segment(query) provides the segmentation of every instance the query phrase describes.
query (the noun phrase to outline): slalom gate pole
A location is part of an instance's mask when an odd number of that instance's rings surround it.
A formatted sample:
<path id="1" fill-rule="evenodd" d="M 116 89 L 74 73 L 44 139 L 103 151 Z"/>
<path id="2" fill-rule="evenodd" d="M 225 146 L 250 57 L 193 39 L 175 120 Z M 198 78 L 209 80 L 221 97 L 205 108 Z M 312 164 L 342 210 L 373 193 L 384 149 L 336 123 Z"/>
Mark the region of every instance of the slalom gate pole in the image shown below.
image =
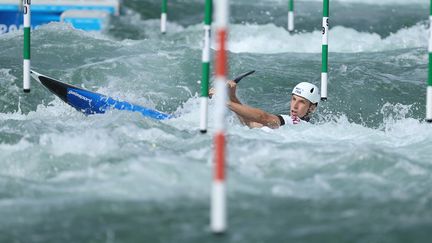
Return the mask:
<path id="1" fill-rule="evenodd" d="M 227 101 L 227 88 L 226 84 L 227 78 L 227 54 L 226 47 L 229 12 L 229 0 L 216 0 L 214 5 L 215 9 L 216 43 L 217 42 L 215 68 L 215 82 L 217 97 L 216 95 L 215 122 L 214 147 L 214 178 L 212 186 L 211 203 L 211 220 L 210 224 L 212 232 L 218 234 L 224 233 L 227 227 L 226 193 L 225 186 L 225 163 L 226 149 L 225 128 L 225 114 L 227 109 L 226 105 Z"/>
<path id="2" fill-rule="evenodd" d="M 432 123 L 432 0 L 430 2 L 430 19 L 429 42 L 429 46 L 428 50 L 429 54 L 429 64 L 428 79 L 427 88 L 426 107 L 426 121 L 430 123 Z"/>
<path id="3" fill-rule="evenodd" d="M 321 100 L 327 100 L 327 96 L 328 76 L 328 43 L 329 21 L 329 0 L 323 0 L 323 10 L 322 31 L 322 64 L 321 85 Z"/>
<path id="4" fill-rule="evenodd" d="M 30 59 L 30 47 L 31 39 L 30 41 L 31 31 L 31 0 L 23 0 L 23 5 L 24 27 L 24 35 L 23 56 L 23 90 L 26 94 L 30 92 L 30 65 L 31 67 Z"/>
<path id="5" fill-rule="evenodd" d="M 289 0 L 288 7 L 288 31 L 290 32 L 294 31 L 294 0 Z"/>
<path id="6" fill-rule="evenodd" d="M 205 7 L 204 32 L 204 42 L 202 56 L 202 69 L 201 92 L 201 96 L 200 125 L 200 133 L 207 133 L 208 113 L 208 105 L 209 89 L 210 67 L 210 38 L 211 34 L 212 12 L 212 0 L 206 0 Z"/>
<path id="7" fill-rule="evenodd" d="M 164 34 L 166 33 L 167 27 L 167 0 L 162 0 L 161 18 L 161 33 Z"/>

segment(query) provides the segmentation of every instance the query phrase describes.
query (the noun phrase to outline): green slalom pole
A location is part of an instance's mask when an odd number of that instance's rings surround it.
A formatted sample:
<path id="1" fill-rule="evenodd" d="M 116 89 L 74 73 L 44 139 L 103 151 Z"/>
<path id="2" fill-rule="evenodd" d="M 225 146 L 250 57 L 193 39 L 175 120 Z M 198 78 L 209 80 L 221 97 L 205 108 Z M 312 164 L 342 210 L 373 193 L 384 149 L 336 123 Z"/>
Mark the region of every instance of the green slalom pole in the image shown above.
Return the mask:
<path id="1" fill-rule="evenodd" d="M 30 49 L 31 21 L 31 13 L 30 8 L 31 4 L 31 0 L 23 0 L 23 4 L 24 26 L 24 38 L 23 59 L 24 59 L 23 64 L 23 90 L 26 94 L 30 92 Z"/>
<path id="2" fill-rule="evenodd" d="M 428 79 L 427 88 L 426 107 L 426 121 L 430 123 L 432 123 L 432 0 L 430 2 L 430 19 L 429 42 L 429 46 L 428 50 L 429 54 L 429 66 Z"/>
<path id="3" fill-rule="evenodd" d="M 289 0 L 288 7 L 288 31 L 290 32 L 294 31 L 294 0 Z"/>
<path id="4" fill-rule="evenodd" d="M 321 85 L 321 100 L 327 100 L 328 68 L 328 44 L 329 22 L 329 0 L 323 0 L 323 11 L 322 32 L 322 64 Z"/>
<path id="5" fill-rule="evenodd" d="M 211 35 L 212 13 L 212 0 L 206 0 L 205 7 L 204 32 L 204 36 L 202 58 L 202 70 L 201 93 L 201 99 L 200 122 L 200 133 L 207 133 L 208 113 L 208 105 L 209 89 L 210 67 L 210 39 Z"/>
<path id="6" fill-rule="evenodd" d="M 167 27 L 167 0 L 162 0 L 161 17 L 161 33 L 164 34 L 166 33 Z"/>

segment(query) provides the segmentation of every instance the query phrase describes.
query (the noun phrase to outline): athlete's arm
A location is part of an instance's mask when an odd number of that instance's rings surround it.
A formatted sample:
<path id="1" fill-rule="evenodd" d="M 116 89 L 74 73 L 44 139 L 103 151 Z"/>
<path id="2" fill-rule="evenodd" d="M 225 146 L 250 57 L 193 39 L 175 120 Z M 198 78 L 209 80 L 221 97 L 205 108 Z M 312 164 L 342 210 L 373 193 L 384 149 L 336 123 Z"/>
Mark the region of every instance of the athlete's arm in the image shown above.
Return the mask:
<path id="1" fill-rule="evenodd" d="M 281 121 L 279 117 L 275 115 L 266 112 L 260 109 L 251 107 L 243 104 L 239 100 L 236 95 L 236 91 L 237 83 L 231 80 L 227 82 L 228 90 L 228 94 L 229 100 L 227 104 L 229 109 L 233 111 L 237 116 L 242 124 L 246 125 L 251 128 L 257 128 L 265 126 L 275 129 L 281 127 Z M 215 89 L 212 88 L 210 91 L 210 97 L 215 94 Z"/>
<path id="2" fill-rule="evenodd" d="M 240 121 L 243 125 L 247 125 L 249 126 L 250 121 L 249 121 L 244 118 L 240 116 L 236 113 L 237 116 Z M 238 98 L 234 96 L 235 97 L 230 97 L 230 101 L 229 102 L 235 103 L 241 105 L 242 105 L 242 104 Z M 229 105 L 228 106 L 229 108 Z"/>
<path id="3" fill-rule="evenodd" d="M 266 126 L 275 129 L 281 127 L 281 122 L 279 117 L 275 115 L 266 112 L 260 109 L 237 103 L 230 101 L 228 103 L 228 107 L 247 123 L 244 123 L 252 128 Z"/>
<path id="4" fill-rule="evenodd" d="M 228 80 L 227 85 L 229 88 L 229 98 L 230 102 L 236 103 L 241 105 L 242 104 L 238 98 L 236 96 L 236 83 L 233 81 L 229 81 Z M 247 120 L 237 114 L 236 114 L 241 123 L 250 127 L 260 127 L 261 124 L 252 125 L 252 122 Z M 216 90 L 214 87 L 209 90 L 209 98 L 211 98 L 215 95 L 216 91 Z"/>
<path id="5" fill-rule="evenodd" d="M 243 104 L 240 102 L 236 95 L 236 91 L 237 83 L 233 81 L 227 82 L 228 88 L 229 101 L 227 105 L 228 105 L 229 109 L 233 111 L 238 117 L 242 123 L 252 128 L 256 128 L 260 127 L 267 126 L 271 128 L 280 128 L 281 124 L 279 117 L 275 115 L 266 112 L 260 109 L 251 107 Z"/>
<path id="6" fill-rule="evenodd" d="M 237 97 L 236 94 L 237 82 L 231 80 L 227 82 L 228 89 L 228 93 L 229 101 L 227 105 L 232 110 L 229 104 L 232 103 L 237 104 L 241 106 L 243 105 Z M 255 121 L 250 120 L 246 117 L 239 114 L 233 110 L 236 115 L 240 121 L 243 125 L 246 125 L 251 128 L 256 128 L 263 127 L 263 125 L 259 123 L 253 122 Z"/>

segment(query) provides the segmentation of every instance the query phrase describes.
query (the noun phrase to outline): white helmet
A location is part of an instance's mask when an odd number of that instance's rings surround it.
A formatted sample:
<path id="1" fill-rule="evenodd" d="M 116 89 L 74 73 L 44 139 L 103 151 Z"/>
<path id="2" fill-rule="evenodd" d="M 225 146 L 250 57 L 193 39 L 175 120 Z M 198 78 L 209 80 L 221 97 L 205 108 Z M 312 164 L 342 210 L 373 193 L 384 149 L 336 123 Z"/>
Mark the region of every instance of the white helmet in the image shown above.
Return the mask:
<path id="1" fill-rule="evenodd" d="M 301 82 L 295 86 L 292 92 L 292 94 L 294 94 L 304 98 L 310 101 L 311 103 L 316 104 L 318 103 L 320 99 L 320 95 L 318 87 L 313 84 L 306 82 Z"/>

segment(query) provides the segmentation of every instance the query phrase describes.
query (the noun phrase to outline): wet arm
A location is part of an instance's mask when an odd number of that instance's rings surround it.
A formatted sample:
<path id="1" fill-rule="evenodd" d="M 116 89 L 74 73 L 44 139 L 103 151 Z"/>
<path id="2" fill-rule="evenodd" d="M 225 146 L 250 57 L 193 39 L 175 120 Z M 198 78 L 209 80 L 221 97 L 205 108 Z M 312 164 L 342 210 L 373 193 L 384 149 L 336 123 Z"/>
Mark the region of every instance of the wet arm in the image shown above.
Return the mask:
<path id="1" fill-rule="evenodd" d="M 263 126 L 267 126 L 271 128 L 280 128 L 280 122 L 279 118 L 275 115 L 266 112 L 260 109 L 241 104 L 240 102 L 234 102 L 230 97 L 230 101 L 228 103 L 228 107 L 242 120 L 250 127 L 259 127 L 259 125 Z"/>

